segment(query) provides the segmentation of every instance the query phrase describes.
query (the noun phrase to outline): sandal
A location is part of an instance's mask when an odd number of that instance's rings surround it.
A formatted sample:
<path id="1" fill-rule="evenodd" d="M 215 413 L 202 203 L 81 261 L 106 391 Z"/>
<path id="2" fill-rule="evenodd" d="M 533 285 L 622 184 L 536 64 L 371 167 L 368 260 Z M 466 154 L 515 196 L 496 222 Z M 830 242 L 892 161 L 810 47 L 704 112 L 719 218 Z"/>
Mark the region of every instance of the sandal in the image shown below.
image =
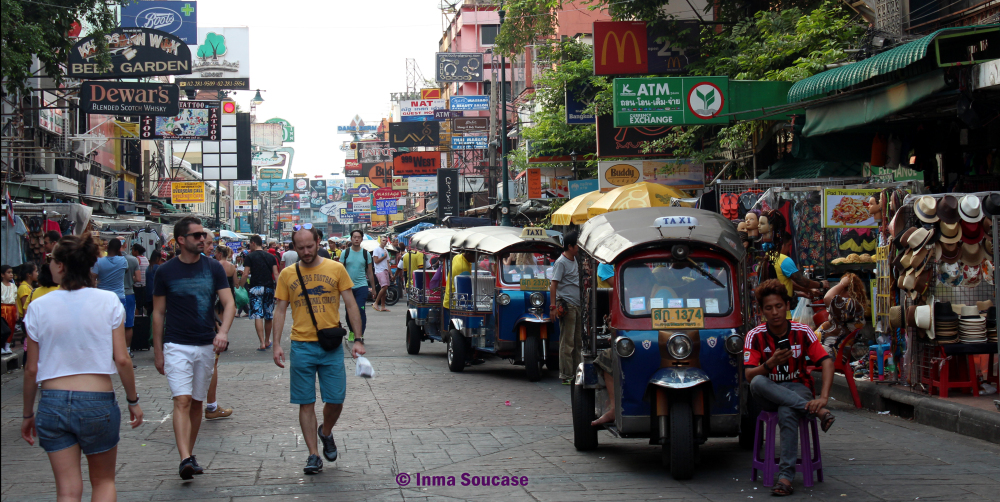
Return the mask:
<path id="1" fill-rule="evenodd" d="M 835 420 L 835 416 L 829 410 L 821 419 L 821 430 L 825 433 L 831 428 Z"/>
<path id="2" fill-rule="evenodd" d="M 771 494 L 774 496 L 788 496 L 794 494 L 794 489 L 792 485 L 783 483 L 779 481 L 772 487 Z"/>

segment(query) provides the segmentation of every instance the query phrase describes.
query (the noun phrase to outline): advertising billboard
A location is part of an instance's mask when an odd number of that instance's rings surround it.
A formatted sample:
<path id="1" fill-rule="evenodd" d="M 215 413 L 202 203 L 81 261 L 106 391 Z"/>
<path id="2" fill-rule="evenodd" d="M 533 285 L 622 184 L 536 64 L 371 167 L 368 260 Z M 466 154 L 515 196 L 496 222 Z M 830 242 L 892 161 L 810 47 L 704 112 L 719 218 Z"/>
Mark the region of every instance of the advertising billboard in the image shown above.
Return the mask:
<path id="1" fill-rule="evenodd" d="M 672 21 L 661 21 L 651 26 L 645 21 L 596 21 L 593 26 L 594 40 L 594 75 L 605 75 L 687 74 L 688 66 L 700 58 L 699 43 L 699 22 L 694 20 L 674 20 Z"/>
<path id="2" fill-rule="evenodd" d="M 435 100 L 405 100 L 399 102 L 400 108 L 400 120 L 403 122 L 412 122 L 429 121 L 434 120 L 434 114 L 435 110 L 446 110 L 446 100 L 440 99 Z"/>
<path id="3" fill-rule="evenodd" d="M 422 176 L 435 175 L 438 169 L 443 167 L 444 158 L 446 154 L 439 152 L 410 152 L 397 154 L 393 160 L 393 167 L 394 175 L 399 176 Z"/>
<path id="4" fill-rule="evenodd" d="M 179 78 L 174 81 L 182 88 L 196 88 L 200 90 L 221 90 L 226 89 L 249 90 L 250 65 L 249 56 L 249 27 L 217 28 L 206 28 L 198 27 L 197 45 L 192 48 L 193 57 L 191 67 L 194 78 Z"/>
<path id="5" fill-rule="evenodd" d="M 359 115 L 356 115 L 348 125 L 343 125 L 337 126 L 337 133 L 341 134 L 362 135 L 360 134 L 375 133 L 377 130 L 377 125 L 366 125 Z"/>
<path id="6" fill-rule="evenodd" d="M 444 168 L 439 170 L 437 174 L 438 210 L 438 217 L 442 219 L 449 216 L 459 216 L 459 195 L 460 193 L 458 169 L 452 168 Z"/>
<path id="7" fill-rule="evenodd" d="M 426 146 L 430 147 L 437 146 L 440 140 L 439 135 L 440 131 L 438 122 L 429 122 L 415 123 L 400 122 L 389 124 L 389 143 L 391 147 L 396 148 L 404 147 L 409 148 L 413 147 Z"/>
<path id="8" fill-rule="evenodd" d="M 463 137 L 453 136 L 451 140 L 451 150 L 485 150 L 488 146 L 488 137 L 484 135 L 485 136 L 461 136 Z"/>
<path id="9" fill-rule="evenodd" d="M 647 143 L 666 137 L 672 131 L 672 126 L 635 127 L 619 128 L 614 126 L 612 115 L 598 115 L 597 120 L 597 157 L 662 157 L 672 155 L 672 151 L 663 150 L 647 153 L 642 152 L 644 147 Z"/>
<path id="10" fill-rule="evenodd" d="M 644 181 L 688 190 L 704 188 L 705 182 L 704 165 L 690 160 L 678 159 L 665 159 L 663 160 L 606 161 L 599 162 L 598 175 L 599 188 L 601 192 L 607 192 L 618 187 Z"/>
<path id="11" fill-rule="evenodd" d="M 487 117 L 472 117 L 466 118 L 462 117 L 453 119 L 453 131 L 456 133 L 475 133 L 484 134 L 488 132 L 490 123 L 490 119 Z"/>
<path id="12" fill-rule="evenodd" d="M 450 99 L 450 110 L 455 111 L 484 111 L 489 110 L 490 100 L 490 96 L 485 95 L 483 96 L 452 96 Z"/>
<path id="13" fill-rule="evenodd" d="M 314 209 L 318 209 L 325 205 L 328 201 L 328 196 L 326 180 L 310 180 L 310 193 L 309 195 L 310 207 Z"/>
<path id="14" fill-rule="evenodd" d="M 480 53 L 469 53 L 448 52 L 444 53 L 436 53 L 435 58 L 436 62 L 435 69 L 436 81 L 444 83 L 459 82 L 483 82 L 485 74 L 483 70 L 484 54 Z"/>
<path id="15" fill-rule="evenodd" d="M 140 135 L 142 139 L 198 140 L 219 141 L 220 114 L 221 101 L 180 101 L 178 104 L 180 112 L 176 115 L 167 117 L 161 116 L 143 115 L 140 120 L 141 126 Z"/>
<path id="16" fill-rule="evenodd" d="M 614 127 L 623 127 L 712 124 L 728 124 L 732 117 L 728 116 L 729 104 L 729 77 L 661 77 L 657 78 L 614 78 Z"/>
<path id="17" fill-rule="evenodd" d="M 198 5 L 197 1 L 181 0 L 157 0 L 127 3 L 121 7 L 121 26 L 156 29 L 172 35 L 189 45 L 197 43 L 197 25 Z"/>
<path id="18" fill-rule="evenodd" d="M 142 115 L 163 116 L 176 116 L 179 112 L 179 89 L 175 84 L 102 81 L 85 81 L 80 84 L 80 108 L 82 112 L 90 114 L 105 114 L 138 116 Z"/>
<path id="19" fill-rule="evenodd" d="M 205 183 L 200 181 L 192 182 L 181 182 L 175 181 L 171 183 L 171 204 L 199 204 L 205 202 Z"/>
<path id="20" fill-rule="evenodd" d="M 134 78 L 152 76 L 183 75 L 192 74 L 191 52 L 187 45 L 175 36 L 158 30 L 145 28 L 116 28 L 105 36 L 110 58 L 110 66 L 102 67 L 97 61 L 99 46 L 93 37 L 86 37 L 75 43 L 68 55 L 66 75 L 76 78 L 99 79 Z"/>

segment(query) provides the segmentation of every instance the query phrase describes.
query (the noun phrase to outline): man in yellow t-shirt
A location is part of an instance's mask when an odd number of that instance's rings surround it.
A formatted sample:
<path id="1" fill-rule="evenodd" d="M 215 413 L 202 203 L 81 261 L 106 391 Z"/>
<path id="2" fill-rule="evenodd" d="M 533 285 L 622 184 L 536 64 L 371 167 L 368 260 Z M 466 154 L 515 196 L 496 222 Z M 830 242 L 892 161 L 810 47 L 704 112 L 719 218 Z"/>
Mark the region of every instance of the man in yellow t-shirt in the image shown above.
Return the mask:
<path id="1" fill-rule="evenodd" d="M 448 309 L 452 308 L 450 302 L 454 279 L 464 273 L 471 274 L 471 264 L 470 266 L 471 252 L 468 257 L 461 253 L 454 255 L 445 288 L 444 297 L 442 303 L 443 308 Z"/>
<path id="2" fill-rule="evenodd" d="M 408 286 L 412 283 L 413 273 L 423 267 L 424 261 L 424 254 L 418 251 L 414 251 L 408 244 L 406 253 L 402 257 L 403 270 L 405 271 L 405 285 Z"/>
<path id="3" fill-rule="evenodd" d="M 318 256 L 320 234 L 308 224 L 302 226 L 296 225 L 292 241 L 299 258 L 299 262 L 282 270 L 278 278 L 275 294 L 273 358 L 276 365 L 284 369 L 284 353 L 281 347 L 281 338 L 287 306 L 292 305 L 292 313 L 290 383 L 291 403 L 300 405 L 299 420 L 310 456 L 304 469 L 305 474 L 315 474 L 323 470 L 316 439 L 311 434 L 315 429 L 323 446 L 323 455 L 329 462 L 337 459 L 337 448 L 331 431 L 341 414 L 346 393 L 346 374 L 342 344 L 329 351 L 324 350 L 318 342 L 317 329 L 340 328 L 339 303 L 343 299 L 351 326 L 361 326 L 360 311 L 353 294 L 342 294 L 352 289 L 353 283 L 343 265 L 336 261 Z M 315 407 L 315 383 L 318 375 L 323 405 L 324 423 L 317 426 Z M 351 355 L 355 358 L 365 354 L 363 333 L 356 333 Z M 307 305 L 307 299 L 312 308 L 312 316 Z"/>

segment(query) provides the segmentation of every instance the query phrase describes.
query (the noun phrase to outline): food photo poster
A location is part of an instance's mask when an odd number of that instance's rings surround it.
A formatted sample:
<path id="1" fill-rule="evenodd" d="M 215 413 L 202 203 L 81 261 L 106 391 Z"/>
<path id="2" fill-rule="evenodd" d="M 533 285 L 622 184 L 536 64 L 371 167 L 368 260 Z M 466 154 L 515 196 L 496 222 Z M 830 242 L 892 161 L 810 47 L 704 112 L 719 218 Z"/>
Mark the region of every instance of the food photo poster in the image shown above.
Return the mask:
<path id="1" fill-rule="evenodd" d="M 825 189 L 823 200 L 823 228 L 877 228 L 877 224 L 868 209 L 868 201 L 873 196 L 878 196 L 880 189 Z"/>

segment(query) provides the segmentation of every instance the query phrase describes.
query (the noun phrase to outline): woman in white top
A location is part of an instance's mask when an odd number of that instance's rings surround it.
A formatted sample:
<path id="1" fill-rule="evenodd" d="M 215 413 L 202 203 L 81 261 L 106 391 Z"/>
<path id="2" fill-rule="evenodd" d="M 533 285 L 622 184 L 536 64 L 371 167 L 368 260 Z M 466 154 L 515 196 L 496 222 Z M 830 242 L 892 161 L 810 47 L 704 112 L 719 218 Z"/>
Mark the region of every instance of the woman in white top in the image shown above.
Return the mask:
<path id="1" fill-rule="evenodd" d="M 87 457 L 93 501 L 116 500 L 115 473 L 121 414 L 111 375 L 119 373 L 124 388 L 133 429 L 142 423 L 143 413 L 139 406 L 132 365 L 125 342 L 123 322 L 125 311 L 116 293 L 95 289 L 91 269 L 98 258 L 98 247 L 88 233 L 85 237 L 63 237 L 53 251 L 50 268 L 54 281 L 60 284 L 59 289 L 31 302 L 25 314 L 28 348 L 23 390 L 24 407 L 21 437 L 33 446 L 35 436 L 48 454 L 55 477 L 58 500 L 80 500 L 82 496 L 81 452 Z M 33 412 L 38 383 L 42 389 L 37 412 Z"/>

